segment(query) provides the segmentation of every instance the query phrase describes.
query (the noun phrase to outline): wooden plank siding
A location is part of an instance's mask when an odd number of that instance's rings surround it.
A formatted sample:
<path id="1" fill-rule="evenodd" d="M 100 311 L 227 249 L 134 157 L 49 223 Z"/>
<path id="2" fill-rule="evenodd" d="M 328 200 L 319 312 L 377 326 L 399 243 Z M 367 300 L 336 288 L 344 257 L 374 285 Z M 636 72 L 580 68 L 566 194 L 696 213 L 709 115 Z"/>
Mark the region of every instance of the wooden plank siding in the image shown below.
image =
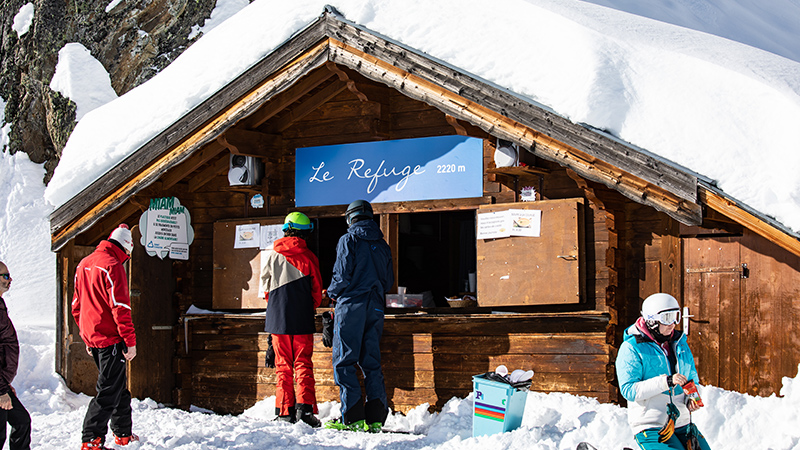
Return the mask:
<path id="1" fill-rule="evenodd" d="M 471 376 L 494 369 L 498 364 L 535 370 L 532 389 L 544 392 L 565 392 L 596 397 L 602 401 L 611 401 L 606 376 L 609 354 L 605 338 L 605 318 L 601 315 L 573 315 L 560 316 L 523 314 L 500 317 L 488 315 L 426 317 L 420 320 L 415 317 L 387 315 L 382 342 L 382 363 L 390 406 L 396 411 L 406 412 L 424 403 L 429 403 L 432 409 L 438 409 L 453 396 L 466 397 L 472 390 Z M 274 395 L 275 383 L 274 369 L 266 368 L 264 362 L 268 336 L 263 331 L 263 317 L 195 316 L 188 321 L 191 359 L 192 404 L 223 413 L 239 413 L 263 398 Z M 338 401 L 338 389 L 333 380 L 330 351 L 321 344 L 321 335 L 316 334 L 313 360 L 318 401 Z"/>

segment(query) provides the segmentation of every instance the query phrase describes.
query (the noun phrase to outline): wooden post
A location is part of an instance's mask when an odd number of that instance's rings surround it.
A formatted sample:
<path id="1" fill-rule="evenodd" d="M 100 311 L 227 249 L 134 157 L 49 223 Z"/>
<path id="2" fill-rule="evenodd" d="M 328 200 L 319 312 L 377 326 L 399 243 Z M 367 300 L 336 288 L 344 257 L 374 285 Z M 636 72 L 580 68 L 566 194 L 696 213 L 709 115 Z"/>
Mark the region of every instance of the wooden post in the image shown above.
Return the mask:
<path id="1" fill-rule="evenodd" d="M 390 247 L 391 251 L 394 274 L 394 283 L 390 292 L 395 294 L 397 291 L 398 280 L 399 242 L 399 214 L 382 214 L 380 217 L 380 226 L 386 241 Z"/>

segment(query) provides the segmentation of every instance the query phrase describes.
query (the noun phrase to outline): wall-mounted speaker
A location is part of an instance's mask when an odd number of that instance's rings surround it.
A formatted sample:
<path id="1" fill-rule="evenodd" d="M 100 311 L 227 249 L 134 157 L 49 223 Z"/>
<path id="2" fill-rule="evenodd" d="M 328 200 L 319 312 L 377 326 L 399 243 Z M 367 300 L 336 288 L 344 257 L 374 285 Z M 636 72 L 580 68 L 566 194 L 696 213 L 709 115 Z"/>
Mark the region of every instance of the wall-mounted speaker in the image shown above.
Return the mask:
<path id="1" fill-rule="evenodd" d="M 263 164 L 260 159 L 255 157 L 236 154 L 230 154 L 228 178 L 230 186 L 250 186 L 259 184 L 263 175 Z"/>
<path id="2" fill-rule="evenodd" d="M 498 139 L 496 149 L 494 155 L 494 160 L 497 167 L 506 167 L 517 166 L 519 163 L 519 149 L 517 145 L 507 140 Z"/>

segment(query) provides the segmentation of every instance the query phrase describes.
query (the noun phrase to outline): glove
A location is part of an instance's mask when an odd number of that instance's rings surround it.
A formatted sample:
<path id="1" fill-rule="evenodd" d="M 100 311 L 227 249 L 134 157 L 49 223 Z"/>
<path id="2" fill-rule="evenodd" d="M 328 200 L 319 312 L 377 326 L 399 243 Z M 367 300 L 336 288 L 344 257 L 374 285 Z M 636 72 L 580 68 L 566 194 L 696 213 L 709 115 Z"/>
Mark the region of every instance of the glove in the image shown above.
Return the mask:
<path id="1" fill-rule="evenodd" d="M 671 438 L 674 433 L 675 426 L 675 422 L 680 414 L 677 408 L 672 402 L 667 405 L 667 412 L 668 418 L 665 424 L 658 432 L 659 437 L 658 442 L 662 443 L 666 442 Z"/>
<path id="2" fill-rule="evenodd" d="M 268 347 L 266 353 L 265 364 L 267 368 L 275 368 L 275 353 L 272 344 L 272 337 L 271 333 L 268 337 Z"/>
<path id="3" fill-rule="evenodd" d="M 325 311 L 322 315 L 322 337 L 323 345 L 328 348 L 332 348 L 333 338 L 334 322 L 332 313 L 329 311 Z"/>
<path id="4" fill-rule="evenodd" d="M 687 435 L 686 450 L 701 450 L 701 445 L 698 436 L 701 434 L 694 423 L 690 422 L 687 429 Z"/>

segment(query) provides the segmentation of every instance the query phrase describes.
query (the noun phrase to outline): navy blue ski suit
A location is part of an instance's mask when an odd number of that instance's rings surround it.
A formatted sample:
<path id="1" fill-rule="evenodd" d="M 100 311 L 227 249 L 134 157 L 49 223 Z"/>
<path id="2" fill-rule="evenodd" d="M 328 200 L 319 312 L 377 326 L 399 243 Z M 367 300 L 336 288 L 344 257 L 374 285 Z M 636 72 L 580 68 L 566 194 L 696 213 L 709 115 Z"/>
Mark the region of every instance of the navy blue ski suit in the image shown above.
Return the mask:
<path id="1" fill-rule="evenodd" d="M 337 257 L 333 271 L 332 281 L 327 291 L 329 296 L 336 300 L 334 315 L 334 331 L 332 351 L 332 360 L 335 381 L 340 388 L 340 397 L 343 418 L 346 412 L 361 402 L 361 390 L 356 371 L 357 364 L 363 372 L 365 383 L 366 401 L 378 399 L 387 406 L 379 343 L 383 331 L 385 296 L 394 283 L 394 279 L 391 252 L 378 225 L 372 220 L 362 220 L 352 224 L 337 243 Z"/>

